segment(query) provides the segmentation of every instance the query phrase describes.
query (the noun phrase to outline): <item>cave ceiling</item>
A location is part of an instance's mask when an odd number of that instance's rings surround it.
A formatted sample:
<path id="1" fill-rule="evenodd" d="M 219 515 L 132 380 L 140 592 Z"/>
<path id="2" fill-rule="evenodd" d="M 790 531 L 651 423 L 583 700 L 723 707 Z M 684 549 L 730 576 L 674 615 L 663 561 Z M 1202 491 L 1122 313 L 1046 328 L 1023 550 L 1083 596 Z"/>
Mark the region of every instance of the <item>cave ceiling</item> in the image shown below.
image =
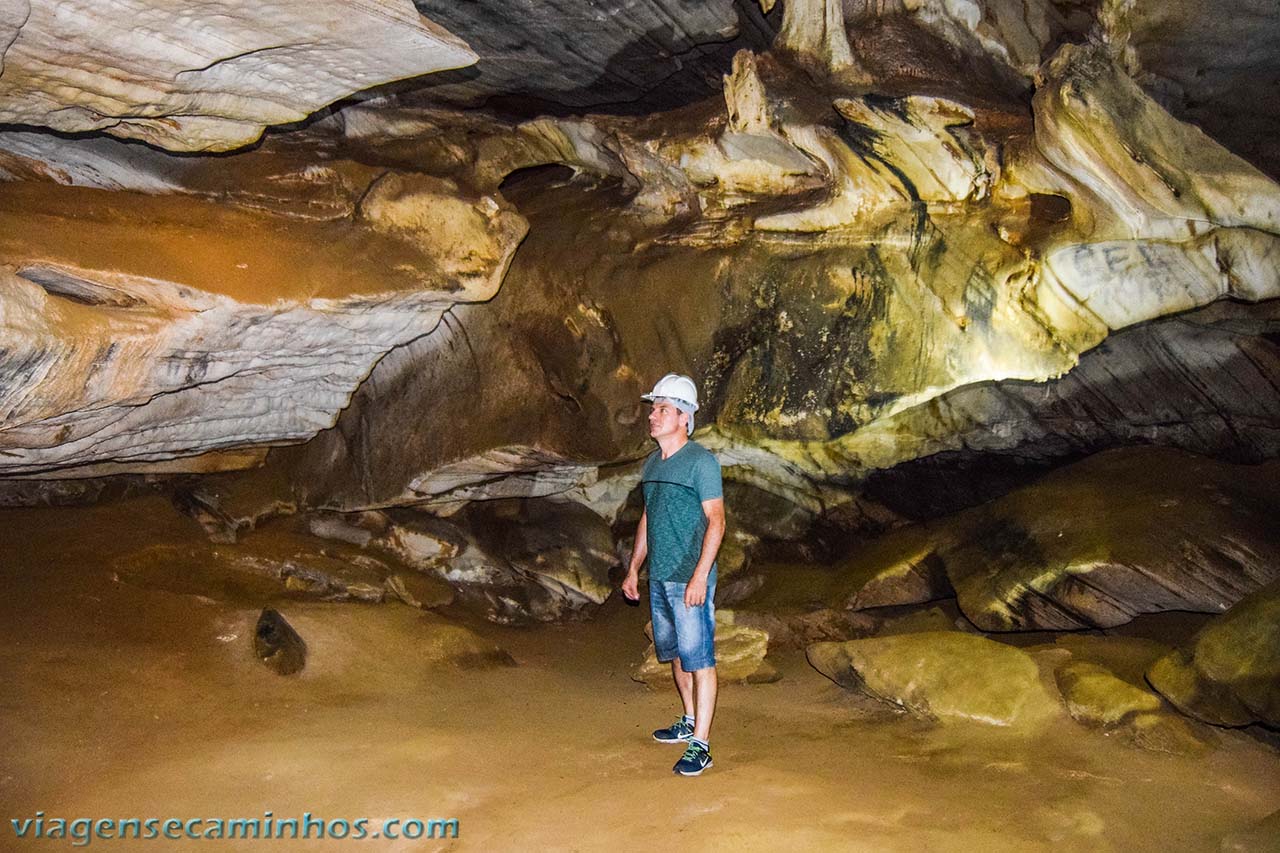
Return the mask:
<path id="1" fill-rule="evenodd" d="M 637 396 L 670 367 L 703 378 L 705 440 L 743 477 L 818 510 L 868 474 L 958 447 L 997 446 L 964 389 L 1055 380 L 1091 357 L 1080 394 L 1120 400 L 1159 348 L 1134 346 L 1123 378 L 1092 355 L 1114 332 L 1226 300 L 1252 305 L 1280 296 L 1280 202 L 1275 141 L 1278 15 L 1264 3 L 1235 0 L 1208 17 L 1191 4 L 890 0 L 531 3 L 360 2 L 215 4 L 200 14 L 163 0 L 70 4 L 0 1 L 0 330 L 0 476 L 46 478 L 251 471 L 256 495 L 344 510 L 572 492 L 590 501 L 609 489 L 607 475 L 645 452 Z M 1274 381 L 1271 315 L 1230 352 L 1260 352 L 1258 387 Z M 1254 458 L 1274 443 L 1200 434 L 1173 443 Z M 1071 426 L 1027 418 L 1016 429 L 1048 446 L 1082 447 Z M 1179 357 L 1202 387 L 1214 359 Z M 1116 404 L 1126 424 L 1159 406 Z M 1224 434 L 1247 413 L 1220 411 Z"/>

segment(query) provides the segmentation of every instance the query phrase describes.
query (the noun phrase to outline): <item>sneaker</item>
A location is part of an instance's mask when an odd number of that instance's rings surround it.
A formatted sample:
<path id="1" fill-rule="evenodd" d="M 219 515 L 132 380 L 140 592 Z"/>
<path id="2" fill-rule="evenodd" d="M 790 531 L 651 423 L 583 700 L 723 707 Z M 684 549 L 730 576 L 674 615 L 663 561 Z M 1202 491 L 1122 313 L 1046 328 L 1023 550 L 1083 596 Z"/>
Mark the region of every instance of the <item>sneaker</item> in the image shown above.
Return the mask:
<path id="1" fill-rule="evenodd" d="M 700 744 L 691 742 L 686 749 L 682 757 L 673 767 L 673 772 L 686 776 L 698 776 L 706 769 L 714 765 L 708 749 Z"/>
<path id="2" fill-rule="evenodd" d="M 663 743 L 687 742 L 692 736 L 694 730 L 693 725 L 681 718 L 669 727 L 656 730 L 652 733 L 654 740 Z"/>

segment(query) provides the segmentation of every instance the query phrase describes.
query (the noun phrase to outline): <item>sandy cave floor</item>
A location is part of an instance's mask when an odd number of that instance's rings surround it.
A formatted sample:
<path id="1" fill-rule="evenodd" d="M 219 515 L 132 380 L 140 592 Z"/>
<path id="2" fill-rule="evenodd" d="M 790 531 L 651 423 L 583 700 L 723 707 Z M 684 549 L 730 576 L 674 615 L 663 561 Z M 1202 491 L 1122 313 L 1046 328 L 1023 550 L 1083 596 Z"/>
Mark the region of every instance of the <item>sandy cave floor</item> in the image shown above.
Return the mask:
<path id="1" fill-rule="evenodd" d="M 1241 733 L 1225 732 L 1205 756 L 1179 757 L 1141 751 L 1065 720 L 1036 737 L 981 726 L 935 725 L 874 712 L 807 666 L 800 651 L 775 655 L 784 679 L 774 684 L 724 687 L 712 741 L 716 767 L 694 780 L 670 774 L 680 749 L 651 742 L 648 732 L 675 714 L 674 695 L 650 690 L 628 678 L 644 649 L 644 612 L 612 599 L 590 623 L 526 629 L 467 623 L 512 654 L 519 666 L 466 669 L 423 661 L 438 619 L 403 606 L 284 602 L 278 606 L 308 640 L 311 660 L 301 676 L 279 677 L 254 660 L 249 643 L 259 608 L 136 588 L 113 581 L 107 562 L 128 548 L 200 535 L 193 524 L 153 497 L 88 509 L 0 510 L 0 819 L 0 850 L 68 849 L 71 841 L 19 841 L 8 821 L 31 817 L 242 817 L 318 815 L 327 818 L 458 818 L 459 840 L 92 841 L 90 848 L 125 850 L 467 850 L 812 849 L 884 851 L 1116 851 L 1217 850 L 1219 840 L 1280 808 L 1280 756 L 1270 747 Z"/>

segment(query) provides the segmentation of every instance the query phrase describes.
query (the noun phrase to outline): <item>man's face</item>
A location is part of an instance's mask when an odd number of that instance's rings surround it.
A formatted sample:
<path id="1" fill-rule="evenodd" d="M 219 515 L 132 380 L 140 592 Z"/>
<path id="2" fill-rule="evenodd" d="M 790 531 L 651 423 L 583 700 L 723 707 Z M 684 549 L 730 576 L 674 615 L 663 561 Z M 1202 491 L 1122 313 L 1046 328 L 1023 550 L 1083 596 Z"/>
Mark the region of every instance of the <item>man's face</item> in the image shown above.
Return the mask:
<path id="1" fill-rule="evenodd" d="M 658 439 L 677 434 L 683 434 L 686 430 L 687 416 L 669 401 L 661 400 L 653 402 L 649 416 L 650 434 L 652 438 Z"/>

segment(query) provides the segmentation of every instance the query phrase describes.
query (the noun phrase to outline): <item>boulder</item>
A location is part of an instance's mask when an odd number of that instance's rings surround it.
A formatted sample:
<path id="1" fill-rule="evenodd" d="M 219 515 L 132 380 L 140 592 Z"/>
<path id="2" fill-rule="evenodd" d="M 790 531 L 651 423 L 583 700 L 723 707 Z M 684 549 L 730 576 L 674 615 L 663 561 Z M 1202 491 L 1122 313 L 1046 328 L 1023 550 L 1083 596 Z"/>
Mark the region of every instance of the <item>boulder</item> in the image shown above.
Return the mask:
<path id="1" fill-rule="evenodd" d="M 1036 662 L 1025 651 L 978 636 L 959 632 L 929 632 L 913 634 L 814 644 L 805 653 L 814 668 L 846 689 L 859 691 L 921 717 L 942 720 L 964 720 L 1000 726 L 1035 727 L 1059 715 L 1057 703 L 1043 683 Z"/>
<path id="2" fill-rule="evenodd" d="M 274 609 L 266 608 L 261 613 L 254 629 L 253 642 L 254 653 L 262 662 L 279 675 L 291 675 L 301 671 L 305 667 L 307 647 L 304 641 L 287 621 Z"/>
<path id="3" fill-rule="evenodd" d="M 1130 745 L 1147 751 L 1184 756 L 1204 755 L 1215 741 L 1210 730 L 1174 712 L 1160 711 L 1156 712 L 1142 712 L 1135 714 L 1113 731 Z"/>
<path id="4" fill-rule="evenodd" d="M 362 513 L 349 515 L 336 513 L 316 513 L 306 517 L 303 522 L 308 533 L 319 538 L 343 542 L 364 549 L 373 540 L 380 525 L 376 526 L 370 523 L 379 516 L 375 513 Z"/>
<path id="5" fill-rule="evenodd" d="M 716 609 L 716 670 L 719 683 L 764 683 L 778 681 L 782 676 L 766 659 L 770 637 L 765 630 L 740 623 L 732 610 Z M 655 688 L 671 684 L 671 664 L 657 661 L 654 645 L 650 644 L 643 661 L 633 669 L 632 678 Z M 651 635 L 651 627 L 647 626 L 645 631 Z"/>
<path id="6" fill-rule="evenodd" d="M 371 543 L 374 547 L 394 555 L 404 563 L 421 571 L 441 570 L 468 547 L 468 535 L 456 523 L 424 513 L 405 511 L 397 511 L 392 514 L 386 530 Z"/>
<path id="7" fill-rule="evenodd" d="M 397 510 L 390 513 L 388 526 L 369 545 L 395 556 L 417 570 L 417 575 L 402 573 L 388 587 L 403 600 L 429 606 L 449 598 L 441 583 L 454 589 L 459 600 L 479 610 L 491 621 L 508 624 L 586 617 L 615 590 L 609 572 L 619 563 L 610 525 L 588 508 L 572 501 L 528 500 L 496 500 L 477 503 L 445 519 L 420 512 Z"/>
<path id="8" fill-rule="evenodd" d="M 948 602 L 947 611 L 938 605 L 884 618 L 871 633 L 878 638 L 905 634 L 967 630 L 973 630 L 963 618 L 955 615 L 954 603 Z"/>
<path id="9" fill-rule="evenodd" d="M 1280 583 L 1279 579 L 1246 597 L 1225 614 L 1213 620 L 1192 638 L 1186 647 L 1175 650 L 1154 663 L 1147 674 L 1148 682 L 1173 705 L 1186 714 L 1207 723 L 1222 726 L 1243 726 L 1257 723 L 1280 728 Z"/>
<path id="10" fill-rule="evenodd" d="M 781 647 L 802 649 L 814 643 L 824 641 L 840 641 L 868 636 L 873 633 L 878 621 L 867 614 L 829 608 L 805 611 L 784 611 L 778 612 L 740 609 L 735 612 L 735 620 L 739 624 L 760 628 L 768 633 L 771 645 L 775 648 Z"/>
<path id="11" fill-rule="evenodd" d="M 833 584 L 832 606 L 858 610 L 886 606 L 918 604 L 955 596 L 937 553 L 938 541 L 935 533 L 926 525 L 914 525 L 893 530 L 864 545 L 856 546 L 852 553 L 834 566 L 839 578 Z"/>
<path id="12" fill-rule="evenodd" d="M 576 503 L 544 500 L 505 503 L 487 503 L 484 508 L 493 512 L 471 512 L 472 526 L 482 540 L 492 543 L 491 549 L 507 560 L 516 572 L 565 599 L 571 608 L 603 604 L 615 587 L 609 576 L 610 569 L 617 565 L 613 535 L 607 522 L 588 508 Z"/>
<path id="13" fill-rule="evenodd" d="M 1163 707 L 1160 698 L 1150 691 L 1122 680 L 1103 666 L 1085 661 L 1072 661 L 1059 668 L 1054 675 L 1070 716 L 1079 722 L 1105 727 L 1114 726 L 1135 715 L 1159 711 Z"/>
<path id="14" fill-rule="evenodd" d="M 966 617 L 982 630 L 1071 630 L 1114 627 L 1144 613 L 1175 610 L 1220 613 L 1280 574 L 1280 534 L 1274 524 L 1273 509 L 1280 499 L 1280 463 L 1249 466 L 1228 464 L 1163 448 L 1127 448 L 1105 452 L 1055 471 L 1032 484 L 993 501 L 919 528 L 919 534 L 930 541 Z"/>

